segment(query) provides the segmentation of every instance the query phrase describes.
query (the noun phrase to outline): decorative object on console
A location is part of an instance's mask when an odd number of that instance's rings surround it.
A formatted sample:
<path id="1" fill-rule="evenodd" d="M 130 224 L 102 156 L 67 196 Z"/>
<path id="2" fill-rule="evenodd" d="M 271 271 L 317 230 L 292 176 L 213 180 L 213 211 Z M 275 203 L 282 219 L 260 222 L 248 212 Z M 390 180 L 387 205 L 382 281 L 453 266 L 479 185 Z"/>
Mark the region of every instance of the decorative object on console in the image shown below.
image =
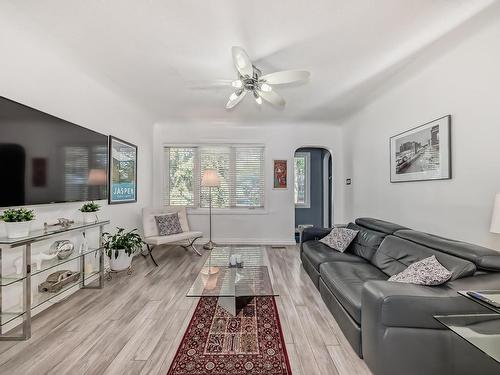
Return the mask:
<path id="1" fill-rule="evenodd" d="M 493 210 L 490 229 L 490 232 L 500 234 L 500 193 L 497 193 L 495 197 L 494 207 Z"/>
<path id="2" fill-rule="evenodd" d="M 157 216 L 154 216 L 158 227 L 159 235 L 162 236 L 178 234 L 183 232 L 180 222 L 179 217 L 177 211 L 175 213 Z"/>
<path id="3" fill-rule="evenodd" d="M 63 289 L 62 288 L 71 283 L 78 281 L 80 277 L 80 272 L 76 272 L 68 270 L 60 270 L 62 271 L 57 271 L 47 276 L 46 281 L 42 283 L 38 286 L 38 291 L 43 292 L 56 293 Z"/>
<path id="4" fill-rule="evenodd" d="M 42 261 L 47 260 L 51 260 L 57 257 L 57 253 L 51 254 L 46 254 L 42 252 L 31 256 L 31 265 L 35 264 L 35 270 L 40 271 L 42 268 Z M 23 257 L 21 256 L 17 257 L 14 261 L 14 265 L 16 269 L 16 273 L 17 275 L 21 275 L 23 270 Z"/>
<path id="5" fill-rule="evenodd" d="M 340 252 L 344 252 L 348 247 L 358 233 L 358 231 L 346 228 L 333 228 L 331 232 L 319 241 L 323 243 L 331 248 Z"/>
<path id="6" fill-rule="evenodd" d="M 49 231 L 50 227 L 54 227 L 59 226 L 64 229 L 69 229 L 74 222 L 74 221 L 69 219 L 63 218 L 57 218 L 58 222 L 54 224 L 48 224 L 46 221 L 44 224 L 44 228 L 45 232 L 48 232 Z"/>
<path id="7" fill-rule="evenodd" d="M 220 179 L 216 169 L 207 168 L 205 169 L 202 177 L 201 186 L 209 188 L 209 241 L 202 247 L 208 250 L 212 250 L 216 245 L 212 240 L 212 187 L 220 187 Z"/>
<path id="8" fill-rule="evenodd" d="M 109 204 L 137 202 L 137 157 L 138 147 L 132 144 L 114 137 L 110 135 L 109 140 L 109 158 L 110 162 L 109 175 L 109 189 L 108 200 Z"/>
<path id="9" fill-rule="evenodd" d="M 33 210 L 29 210 L 24 208 L 13 209 L 8 209 L 4 210 L 0 216 L 0 220 L 4 221 L 6 228 L 8 238 L 21 238 L 26 237 L 29 235 L 31 223 L 35 218 L 35 214 Z"/>
<path id="10" fill-rule="evenodd" d="M 89 247 L 88 244 L 88 242 L 86 236 L 86 232 L 82 232 L 82 236 L 83 238 L 81 244 L 80 242 L 79 250 L 79 254 L 82 254 L 87 252 Z"/>
<path id="11" fill-rule="evenodd" d="M 441 265 L 434 255 L 433 255 L 411 264 L 403 271 L 390 277 L 388 281 L 404 283 L 408 283 L 420 285 L 431 286 L 441 285 L 450 279 L 453 274 Z"/>
<path id="12" fill-rule="evenodd" d="M 115 234 L 103 233 L 103 248 L 109 259 L 110 267 L 112 271 L 121 271 L 127 269 L 131 270 L 131 263 L 133 254 L 141 250 L 144 243 L 142 239 L 138 233 L 134 233 L 138 230 L 136 228 L 126 233 L 124 228 L 117 228 L 117 232 Z"/>
<path id="13" fill-rule="evenodd" d="M 94 223 L 98 221 L 98 218 L 97 213 L 100 209 L 100 205 L 92 201 L 93 202 L 87 202 L 83 204 L 79 211 L 81 211 L 83 215 L 83 222 L 86 223 Z"/>
<path id="14" fill-rule="evenodd" d="M 421 181 L 428 180 L 451 179 L 451 116 L 447 115 L 427 123 L 394 136 L 390 138 L 390 170 L 391 182 Z"/>
<path id="15" fill-rule="evenodd" d="M 273 188 L 276 189 L 287 189 L 287 160 L 273 160 Z"/>
<path id="16" fill-rule="evenodd" d="M 74 249 L 74 244 L 69 240 L 56 240 L 51 246 L 49 251 L 49 255 L 56 254 L 59 259 L 62 260 L 66 259 L 73 253 Z"/>

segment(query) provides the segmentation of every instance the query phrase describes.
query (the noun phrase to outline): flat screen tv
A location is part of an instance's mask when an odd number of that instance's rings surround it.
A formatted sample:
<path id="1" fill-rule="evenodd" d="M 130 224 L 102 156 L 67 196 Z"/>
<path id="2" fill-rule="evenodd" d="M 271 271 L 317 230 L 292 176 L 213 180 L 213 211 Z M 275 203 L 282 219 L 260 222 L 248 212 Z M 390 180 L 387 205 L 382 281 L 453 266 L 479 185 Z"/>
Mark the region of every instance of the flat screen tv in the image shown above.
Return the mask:
<path id="1" fill-rule="evenodd" d="M 107 136 L 2 97 L 0 99 L 0 207 L 107 199 L 108 142 Z"/>

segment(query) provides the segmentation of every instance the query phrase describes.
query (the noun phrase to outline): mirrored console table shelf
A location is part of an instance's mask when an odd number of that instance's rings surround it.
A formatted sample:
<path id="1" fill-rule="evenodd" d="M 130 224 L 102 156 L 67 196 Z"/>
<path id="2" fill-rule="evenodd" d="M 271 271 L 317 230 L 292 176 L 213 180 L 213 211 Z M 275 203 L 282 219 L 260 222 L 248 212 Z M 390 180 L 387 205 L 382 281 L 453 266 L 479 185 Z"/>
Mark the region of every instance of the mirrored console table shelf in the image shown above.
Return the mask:
<path id="1" fill-rule="evenodd" d="M 56 297 L 76 287 L 90 289 L 102 289 L 104 281 L 104 253 L 102 249 L 102 234 L 105 225 L 109 224 L 109 220 L 104 220 L 93 223 L 75 223 L 65 228 L 36 230 L 31 232 L 30 236 L 17 239 L 11 239 L 4 237 L 0 237 L 0 341 L 13 340 L 25 340 L 31 338 L 31 311 Z M 47 261 L 43 261 L 41 269 L 32 270 L 31 260 L 31 244 L 73 232 L 84 232 L 94 228 L 99 230 L 99 246 L 80 253 L 76 251 L 65 259 L 55 259 Z M 65 286 L 57 292 L 39 294 L 32 298 L 31 283 L 31 277 L 77 259 L 80 260 L 80 278 Z M 22 247 L 23 269 L 22 274 L 2 274 L 2 254 L 18 247 Z M 2 305 L 2 288 L 22 283 L 22 304 L 3 310 Z M 12 335 L 4 334 L 3 327 L 18 318 L 23 318 L 22 333 L 18 335 Z M 99 256 L 99 269 L 85 274 L 85 256 Z M 98 286 L 88 286 L 86 282 L 97 277 L 99 281 Z"/>

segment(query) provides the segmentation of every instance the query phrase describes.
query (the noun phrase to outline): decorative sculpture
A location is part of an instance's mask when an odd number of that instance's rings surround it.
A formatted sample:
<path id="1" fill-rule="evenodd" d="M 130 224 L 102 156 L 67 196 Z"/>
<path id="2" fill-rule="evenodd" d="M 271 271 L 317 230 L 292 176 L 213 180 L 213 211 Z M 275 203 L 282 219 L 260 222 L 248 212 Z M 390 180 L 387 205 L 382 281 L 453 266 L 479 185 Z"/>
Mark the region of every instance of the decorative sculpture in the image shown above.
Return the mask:
<path id="1" fill-rule="evenodd" d="M 71 283 L 78 281 L 80 277 L 80 272 L 76 272 L 68 270 L 60 270 L 62 271 L 57 271 L 47 276 L 46 282 L 41 283 L 38 287 L 38 292 L 47 292 L 54 293 L 58 292 L 65 286 Z"/>
<path id="2" fill-rule="evenodd" d="M 35 264 L 35 269 L 38 271 L 42 269 L 42 261 L 47 260 L 51 260 L 57 257 L 57 253 L 52 254 L 38 253 L 40 254 L 36 254 L 31 257 L 31 265 Z M 14 264 L 16 269 L 16 273 L 17 275 L 21 275 L 22 273 L 23 259 L 22 255 L 21 257 L 17 257 L 14 261 Z"/>
<path id="3" fill-rule="evenodd" d="M 58 240 L 53 243 L 50 248 L 49 253 L 51 255 L 55 253 L 59 259 L 63 260 L 67 258 L 73 253 L 74 249 L 74 245 L 71 241 L 67 240 Z"/>

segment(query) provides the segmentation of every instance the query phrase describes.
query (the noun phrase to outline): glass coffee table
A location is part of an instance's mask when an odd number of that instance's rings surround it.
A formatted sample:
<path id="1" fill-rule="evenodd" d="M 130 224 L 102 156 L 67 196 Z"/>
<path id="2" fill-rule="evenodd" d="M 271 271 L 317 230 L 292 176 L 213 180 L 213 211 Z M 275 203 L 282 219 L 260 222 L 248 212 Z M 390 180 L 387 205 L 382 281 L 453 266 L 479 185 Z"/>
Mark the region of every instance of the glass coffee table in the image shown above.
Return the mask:
<path id="1" fill-rule="evenodd" d="M 255 296 L 279 296 L 277 290 L 273 285 L 269 262 L 265 248 L 257 246 L 239 246 L 237 247 L 215 247 L 210 253 L 192 286 L 187 293 L 187 297 L 218 297 L 218 304 L 234 317 Z M 230 267 L 229 263 L 231 255 L 241 255 L 242 267 Z"/>

